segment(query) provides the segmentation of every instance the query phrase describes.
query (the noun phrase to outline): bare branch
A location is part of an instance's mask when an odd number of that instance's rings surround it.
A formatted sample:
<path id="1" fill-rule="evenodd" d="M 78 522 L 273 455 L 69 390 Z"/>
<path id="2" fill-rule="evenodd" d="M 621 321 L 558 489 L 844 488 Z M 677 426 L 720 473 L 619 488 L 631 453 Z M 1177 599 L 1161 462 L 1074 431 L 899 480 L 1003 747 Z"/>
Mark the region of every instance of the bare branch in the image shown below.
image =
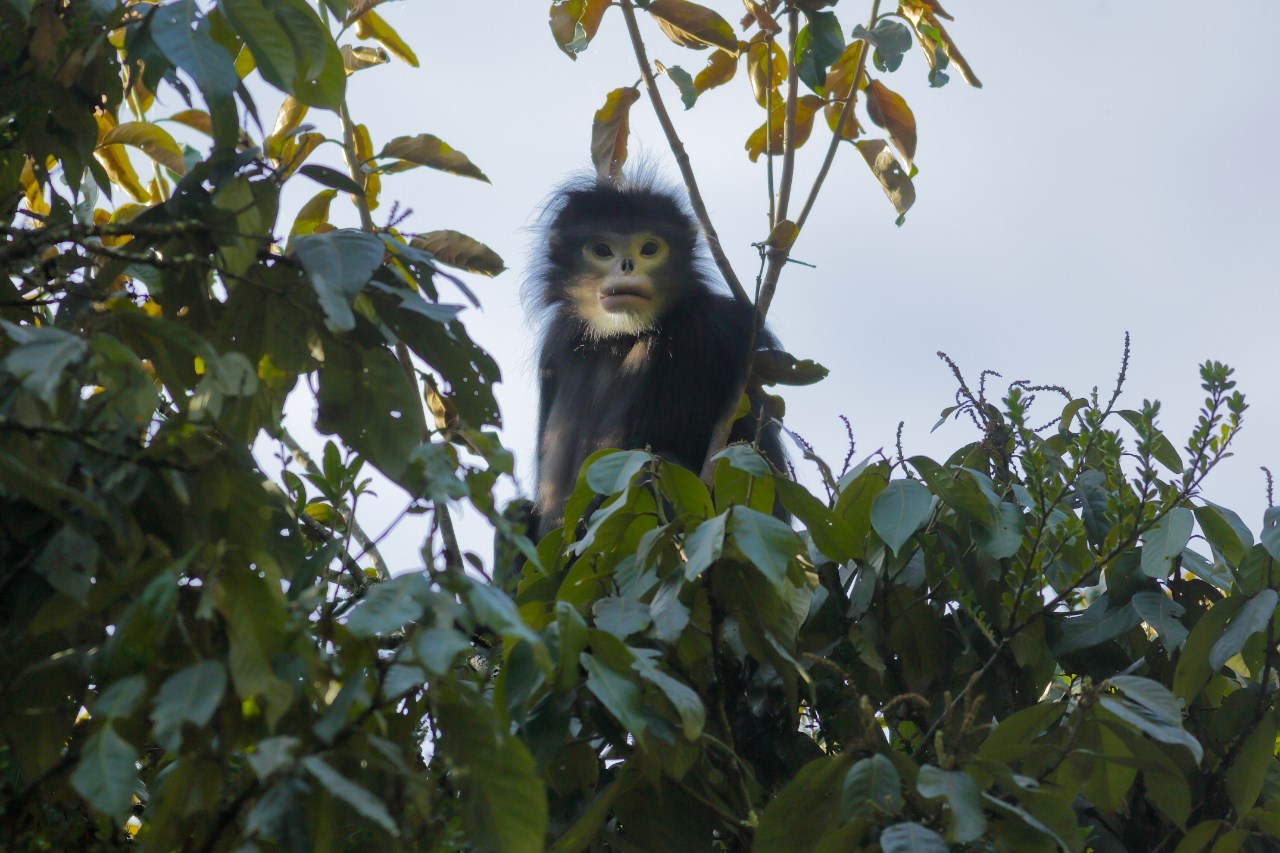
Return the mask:
<path id="1" fill-rule="evenodd" d="M 663 102 L 640 35 L 632 0 L 618 0 L 651 104 L 667 139 L 669 147 L 680 170 L 693 210 L 705 237 L 714 262 L 736 299 L 745 304 L 750 304 L 750 300 L 733 270 L 720 242 L 719 236 L 711 222 L 687 154 Z"/>

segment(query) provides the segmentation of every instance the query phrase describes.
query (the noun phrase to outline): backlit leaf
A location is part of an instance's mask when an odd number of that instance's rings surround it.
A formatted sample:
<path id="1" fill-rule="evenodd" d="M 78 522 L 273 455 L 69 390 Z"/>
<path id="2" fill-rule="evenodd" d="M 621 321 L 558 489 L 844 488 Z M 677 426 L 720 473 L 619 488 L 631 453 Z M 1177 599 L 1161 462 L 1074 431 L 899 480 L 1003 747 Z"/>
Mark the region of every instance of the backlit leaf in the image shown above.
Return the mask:
<path id="1" fill-rule="evenodd" d="M 865 140 L 854 143 L 899 215 L 899 222 L 915 201 L 915 191 L 910 176 L 904 171 L 887 143 L 882 140 Z"/>
<path id="2" fill-rule="evenodd" d="M 591 155 L 598 177 L 602 180 L 613 182 L 619 179 L 627 159 L 627 149 L 629 130 L 629 110 L 639 97 L 639 90 L 634 87 L 622 87 L 609 93 L 604 104 L 595 114 L 592 126 Z"/>
<path id="3" fill-rule="evenodd" d="M 137 147 L 152 159 L 179 175 L 184 174 L 186 170 L 182 150 L 168 133 L 156 125 L 146 122 L 134 121 L 118 124 L 106 133 L 100 145 L 123 144 Z"/>
<path id="4" fill-rule="evenodd" d="M 430 253 L 435 260 L 443 264 L 467 271 L 492 277 L 504 271 L 506 267 L 501 257 L 486 245 L 460 232 L 452 230 L 439 230 L 417 235 L 410 240 L 410 246 Z"/>
<path id="5" fill-rule="evenodd" d="M 697 49 L 713 46 L 736 56 L 738 49 L 738 42 L 731 25 L 718 14 L 710 9 L 686 0 L 653 0 L 645 8 L 654 18 L 665 34 L 676 44 Z"/>
<path id="6" fill-rule="evenodd" d="M 489 179 L 463 154 L 432 134 L 419 134 L 415 136 L 401 136 L 389 141 L 377 155 L 378 158 L 394 157 L 412 164 L 425 166 L 465 177 L 469 177 L 489 183 Z"/>
<path id="7" fill-rule="evenodd" d="M 419 66 L 419 62 L 415 54 L 394 29 L 374 11 L 370 10 L 363 14 L 356 22 L 356 35 L 361 38 L 371 38 L 377 41 L 391 54 L 402 61 L 415 68 Z"/>
<path id="8" fill-rule="evenodd" d="M 866 91 L 866 102 L 867 110 L 873 122 L 888 131 L 890 140 L 902 156 L 908 171 L 911 169 L 916 149 L 916 125 L 913 113 L 904 99 L 877 80 L 871 80 Z"/>

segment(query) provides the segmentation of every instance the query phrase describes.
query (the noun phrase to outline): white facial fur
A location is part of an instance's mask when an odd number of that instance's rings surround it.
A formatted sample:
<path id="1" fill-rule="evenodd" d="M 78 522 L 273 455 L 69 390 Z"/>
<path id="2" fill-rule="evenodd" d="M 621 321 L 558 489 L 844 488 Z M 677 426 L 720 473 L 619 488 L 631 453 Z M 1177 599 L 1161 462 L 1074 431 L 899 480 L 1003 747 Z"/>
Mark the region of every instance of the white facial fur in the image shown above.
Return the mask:
<path id="1" fill-rule="evenodd" d="M 569 286 L 569 293 L 576 311 L 587 324 L 592 336 L 597 338 L 639 334 L 651 328 L 661 313 L 667 294 L 663 293 L 663 271 L 669 259 L 669 247 L 663 238 L 650 232 L 620 234 L 607 232 L 596 235 L 584 243 L 581 250 L 581 271 Z"/>

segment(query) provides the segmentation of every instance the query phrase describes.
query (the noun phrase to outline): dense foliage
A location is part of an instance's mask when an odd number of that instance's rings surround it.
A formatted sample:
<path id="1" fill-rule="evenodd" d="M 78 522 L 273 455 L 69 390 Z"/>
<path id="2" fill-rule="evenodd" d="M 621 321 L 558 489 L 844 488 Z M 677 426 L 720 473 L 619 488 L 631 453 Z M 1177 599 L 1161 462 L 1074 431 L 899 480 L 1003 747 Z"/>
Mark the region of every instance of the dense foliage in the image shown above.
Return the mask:
<path id="1" fill-rule="evenodd" d="M 384 177 L 418 166 L 485 180 L 472 161 L 429 132 L 376 145 L 346 106 L 345 76 L 415 54 L 369 2 L 282 0 L 144 3 L 0 0 L 0 299 L 0 848 L 64 850 L 139 844 L 148 849 L 614 851 L 1245 850 L 1273 849 L 1280 837 L 1280 764 L 1276 763 L 1280 507 L 1268 510 L 1258 537 L 1232 512 L 1196 496 L 1239 429 L 1246 405 L 1223 364 L 1203 365 L 1204 408 L 1181 448 L 1160 429 L 1158 403 L 1121 406 L 1124 367 L 1109 397 L 1017 382 L 993 396 L 961 375 L 949 417 L 971 419 L 977 435 L 945 460 L 898 452 L 831 467 L 806 450 L 820 493 L 778 474 L 747 444 L 716 449 L 701 477 L 642 451 L 603 451 L 586 464 L 560 530 L 534 546 L 492 493 L 513 462 L 495 436 L 497 365 L 470 340 L 459 318 L 471 291 L 442 266 L 495 275 L 503 264 L 487 247 L 453 230 L 412 236 L 374 220 Z M 618 0 L 562 0 L 551 7 L 551 35 L 573 57 L 603 25 L 626 26 L 673 149 L 681 151 L 644 52 L 639 21 L 681 46 L 713 51 L 698 76 L 656 63 L 688 106 L 741 68 L 766 117 L 747 154 L 783 162 L 755 300 L 763 315 L 822 178 L 797 217 L 787 218 L 794 155 L 823 108 L 833 131 L 827 159 L 853 141 L 901 215 L 911 202 L 912 113 L 866 66 L 891 74 L 913 43 L 923 47 L 935 86 L 954 68 L 976 85 L 932 0 L 911 0 L 850 30 L 824 0 L 748 3 L 744 42 L 717 12 L 682 0 Z M 369 463 L 405 491 L 405 517 L 424 528 L 423 569 L 392 576 L 355 518 Z M 595 118 L 593 154 L 604 177 L 626 161 L 627 112 L 640 90 L 614 89 Z M 319 431 L 335 437 L 318 460 L 298 448 L 283 423 L 289 393 L 313 396 Z M 475 507 L 498 533 L 493 561 L 460 550 L 449 512 L 460 501 Z M 756 365 L 757 382 L 815 382 L 824 372 L 812 363 L 777 356 Z M 325 135 L 302 122 L 310 108 L 337 114 L 344 164 L 320 164 Z M 307 179 L 323 186 L 288 225 L 276 221 L 282 186 Z M 746 295 L 719 251 L 684 158 L 678 158 L 713 253 L 735 294 Z M 252 93 L 269 84 L 288 95 L 267 132 Z M 254 458 L 270 441 L 295 450 L 274 482 Z M 327 211 L 340 194 L 358 208 L 362 229 L 334 229 Z M 853 113 L 858 101 L 890 140 L 868 140 Z M 155 115 L 161 87 L 189 102 L 173 116 Z"/>

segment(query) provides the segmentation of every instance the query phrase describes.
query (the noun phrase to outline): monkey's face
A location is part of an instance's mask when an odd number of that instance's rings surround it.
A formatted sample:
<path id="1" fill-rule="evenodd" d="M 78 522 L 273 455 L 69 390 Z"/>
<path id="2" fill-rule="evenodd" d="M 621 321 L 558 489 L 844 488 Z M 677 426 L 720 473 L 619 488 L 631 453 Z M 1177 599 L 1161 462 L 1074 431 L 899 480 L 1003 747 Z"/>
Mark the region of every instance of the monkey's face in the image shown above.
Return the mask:
<path id="1" fill-rule="evenodd" d="M 615 335 L 638 334 L 651 328 L 673 296 L 669 273 L 670 247 L 664 238 L 654 232 L 622 233 L 603 232 L 590 236 L 581 246 L 580 270 L 570 290 L 573 303 L 594 334 L 603 337 Z"/>

